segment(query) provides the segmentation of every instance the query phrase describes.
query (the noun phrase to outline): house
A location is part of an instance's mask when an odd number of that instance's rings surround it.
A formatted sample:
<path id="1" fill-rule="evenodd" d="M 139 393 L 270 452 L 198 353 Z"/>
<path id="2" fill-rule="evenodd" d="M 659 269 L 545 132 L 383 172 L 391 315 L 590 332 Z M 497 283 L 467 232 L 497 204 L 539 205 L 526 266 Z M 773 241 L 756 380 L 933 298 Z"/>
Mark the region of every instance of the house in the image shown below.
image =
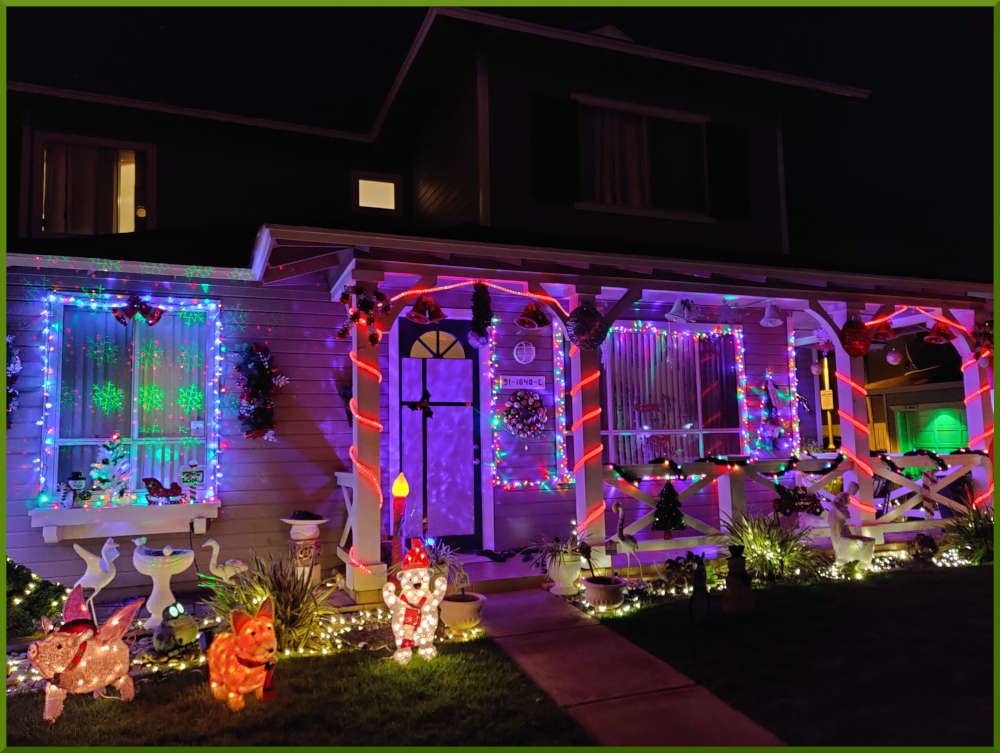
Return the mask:
<path id="1" fill-rule="evenodd" d="M 72 584 L 82 567 L 71 543 L 97 548 L 107 536 L 148 537 L 149 545 L 192 548 L 199 569 L 206 570 L 205 535 L 219 541 L 224 557 L 287 552 L 291 513 L 303 509 L 322 516 L 320 566 L 346 565 L 348 590 L 361 601 L 377 598 L 397 513 L 405 533 L 444 537 L 469 550 L 516 548 L 577 525 L 594 543 L 598 563 L 616 523 L 610 501 L 625 501 L 625 524 L 653 551 L 722 544 L 725 517 L 771 509 L 774 478 L 806 470 L 858 478 L 855 522 L 872 530 L 871 478 L 888 467 L 870 454 L 863 356 L 848 354 L 841 331 L 849 321 L 896 317 L 921 326 L 947 322 L 964 365 L 964 403 L 971 450 L 984 450 L 992 432 L 992 362 L 974 335 L 992 315 L 991 284 L 841 271 L 789 248 L 782 146 L 784 119 L 797 111 L 864 106 L 865 90 L 644 48 L 619 35 L 570 32 L 464 9 L 428 10 L 372 122 L 351 130 L 79 90 L 14 79 L 8 83 L 9 133 L 21 166 L 12 182 L 7 266 L 8 326 L 23 363 L 7 446 L 7 554 L 46 577 Z M 788 461 L 798 451 L 804 415 L 798 407 L 796 354 L 817 328 L 830 341 L 843 459 Z M 265 346 L 288 384 L 274 393 L 273 437 L 240 424 L 241 390 L 234 371 L 245 345 Z M 114 432 L 121 436 L 130 474 L 117 498 L 83 500 L 65 484 L 75 472 L 85 476 Z M 650 506 L 663 473 L 682 476 L 686 534 L 667 540 L 647 534 Z M 991 495 L 989 459 L 973 452 L 948 461 L 974 473 L 980 502 Z M 135 591 L 145 580 L 124 556 L 108 594 Z M 194 585 L 193 567 L 175 577 L 175 587 Z M 391 490 L 401 471 L 410 494 Z"/>

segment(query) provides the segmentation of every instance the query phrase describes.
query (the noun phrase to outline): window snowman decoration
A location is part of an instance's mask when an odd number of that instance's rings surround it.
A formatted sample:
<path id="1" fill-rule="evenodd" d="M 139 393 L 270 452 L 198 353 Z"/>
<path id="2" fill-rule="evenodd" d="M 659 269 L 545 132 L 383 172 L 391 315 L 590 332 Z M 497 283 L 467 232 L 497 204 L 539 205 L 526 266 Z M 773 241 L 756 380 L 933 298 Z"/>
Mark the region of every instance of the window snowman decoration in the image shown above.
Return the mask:
<path id="1" fill-rule="evenodd" d="M 406 665 L 412 657 L 412 650 L 415 646 L 419 655 L 426 660 L 434 658 L 437 653 L 433 643 L 438 620 L 438 607 L 446 591 L 448 581 L 443 577 L 436 578 L 432 592 L 430 562 L 420 539 L 414 538 L 410 549 L 404 557 L 399 575 L 400 592 L 397 597 L 395 584 L 388 582 L 383 588 L 383 599 L 392 614 L 392 626 L 397 648 L 393 657 L 400 665 Z"/>

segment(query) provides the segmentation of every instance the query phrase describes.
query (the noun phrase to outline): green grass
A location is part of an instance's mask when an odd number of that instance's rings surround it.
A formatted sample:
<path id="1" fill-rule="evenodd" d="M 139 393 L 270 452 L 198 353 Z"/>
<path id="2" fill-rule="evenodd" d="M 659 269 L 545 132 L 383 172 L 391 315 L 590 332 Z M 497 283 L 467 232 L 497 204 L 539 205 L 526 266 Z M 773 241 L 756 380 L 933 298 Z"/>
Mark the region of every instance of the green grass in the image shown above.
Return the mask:
<path id="1" fill-rule="evenodd" d="M 994 707 L 993 690 L 993 568 L 984 567 L 900 572 L 872 575 L 862 582 L 817 584 L 808 586 L 772 586 L 756 592 L 756 611 L 745 615 L 720 615 L 700 625 L 692 625 L 686 600 L 651 607 L 624 618 L 604 620 L 604 624 L 678 669 L 791 745 L 992 745 Z"/>
<path id="2" fill-rule="evenodd" d="M 237 714 L 210 696 L 205 669 L 184 672 L 136 685 L 136 699 L 130 704 L 87 696 L 69 696 L 62 716 L 53 725 L 41 719 L 43 700 L 41 693 L 7 698 L 7 733 L 9 745 L 328 745 L 590 745 L 585 732 L 531 681 L 493 641 L 485 640 L 440 646 L 438 657 L 429 663 L 415 657 L 406 668 L 367 652 L 352 652 L 331 656 L 280 661 L 276 673 L 277 699 L 260 703 L 248 695 L 246 708 Z"/>

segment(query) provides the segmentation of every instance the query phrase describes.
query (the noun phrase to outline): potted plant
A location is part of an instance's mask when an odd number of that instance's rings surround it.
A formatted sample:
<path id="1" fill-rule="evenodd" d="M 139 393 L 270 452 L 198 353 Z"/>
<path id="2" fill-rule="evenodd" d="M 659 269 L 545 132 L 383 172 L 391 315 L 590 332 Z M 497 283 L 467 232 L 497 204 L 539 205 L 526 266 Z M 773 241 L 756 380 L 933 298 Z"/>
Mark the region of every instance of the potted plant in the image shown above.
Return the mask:
<path id="1" fill-rule="evenodd" d="M 470 586 L 469 576 L 464 572 L 464 566 L 459 562 L 455 571 L 454 582 L 449 584 L 449 589 L 440 604 L 440 617 L 445 626 L 459 630 L 468 630 L 478 625 L 481 619 L 482 608 L 486 599 L 485 595 L 465 590 Z"/>
<path id="2" fill-rule="evenodd" d="M 549 592 L 558 595 L 572 595 L 578 592 L 576 584 L 580 576 L 581 568 L 581 559 L 580 542 L 575 533 L 563 542 L 557 537 L 536 542 L 530 549 L 534 552 L 531 562 L 532 566 L 546 569 L 548 575 L 554 583 Z"/>
<path id="3" fill-rule="evenodd" d="M 595 574 L 592 561 L 590 556 L 591 550 L 590 544 L 584 541 L 579 544 L 581 555 L 587 562 L 590 575 L 582 579 L 585 590 L 585 598 L 592 605 L 599 608 L 615 608 L 624 602 L 624 591 L 628 583 L 624 578 L 614 575 L 613 567 L 610 576 L 599 576 Z"/>

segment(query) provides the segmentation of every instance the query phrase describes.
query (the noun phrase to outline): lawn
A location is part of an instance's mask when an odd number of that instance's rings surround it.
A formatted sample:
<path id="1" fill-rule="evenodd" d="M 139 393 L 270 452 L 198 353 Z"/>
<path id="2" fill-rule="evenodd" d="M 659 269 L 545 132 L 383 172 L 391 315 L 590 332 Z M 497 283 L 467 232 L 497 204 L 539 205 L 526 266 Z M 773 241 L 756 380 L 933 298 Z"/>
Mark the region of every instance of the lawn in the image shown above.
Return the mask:
<path id="1" fill-rule="evenodd" d="M 135 701 L 129 704 L 86 696 L 69 696 L 63 715 L 53 725 L 42 720 L 42 694 L 12 696 L 7 699 L 7 736 L 9 745 L 313 745 L 336 746 L 365 745 L 395 746 L 440 745 L 590 745 L 585 732 L 548 697 L 491 640 L 483 639 L 468 643 L 439 646 L 440 656 L 429 663 L 415 658 L 407 668 L 368 652 L 354 651 L 327 657 L 291 659 L 280 662 L 276 673 L 277 699 L 261 703 L 248 695 L 246 709 L 236 714 L 210 697 L 205 668 L 138 683 Z"/>
<path id="2" fill-rule="evenodd" d="M 745 615 L 720 615 L 698 626 L 691 623 L 686 600 L 648 607 L 625 618 L 606 619 L 605 624 L 703 685 L 791 745 L 992 745 L 995 708 L 993 694 L 993 568 L 984 567 L 895 572 L 873 575 L 861 582 L 771 587 L 756 592 L 756 611 Z"/>

